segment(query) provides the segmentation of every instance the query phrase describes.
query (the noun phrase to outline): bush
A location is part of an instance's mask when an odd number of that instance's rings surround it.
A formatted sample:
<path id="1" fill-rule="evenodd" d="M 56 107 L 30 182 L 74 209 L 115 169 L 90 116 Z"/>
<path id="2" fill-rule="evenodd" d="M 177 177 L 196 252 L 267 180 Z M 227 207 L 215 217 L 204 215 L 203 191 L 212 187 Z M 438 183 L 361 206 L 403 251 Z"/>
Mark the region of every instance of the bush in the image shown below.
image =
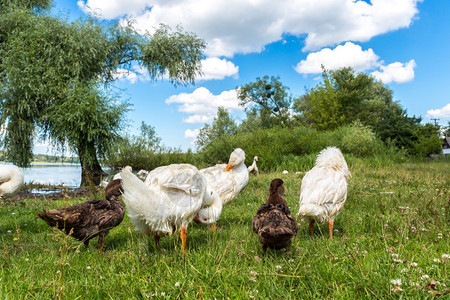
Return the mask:
<path id="1" fill-rule="evenodd" d="M 347 153 L 351 153 L 357 156 L 372 156 L 377 150 L 382 143 L 381 140 L 377 139 L 375 134 L 369 126 L 364 126 L 360 121 L 355 121 L 350 125 L 344 126 L 336 130 L 335 134 L 341 138 L 335 140 L 340 140 L 339 145 L 342 151 Z"/>

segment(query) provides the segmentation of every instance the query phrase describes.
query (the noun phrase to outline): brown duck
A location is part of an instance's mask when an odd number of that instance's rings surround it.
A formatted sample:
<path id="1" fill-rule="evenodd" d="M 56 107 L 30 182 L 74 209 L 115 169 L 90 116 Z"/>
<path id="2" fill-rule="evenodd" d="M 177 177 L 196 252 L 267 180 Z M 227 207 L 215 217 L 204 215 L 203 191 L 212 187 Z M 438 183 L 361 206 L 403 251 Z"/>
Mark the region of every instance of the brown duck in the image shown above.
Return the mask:
<path id="1" fill-rule="evenodd" d="M 66 208 L 47 210 L 37 214 L 37 216 L 45 221 L 49 225 L 57 228 L 79 240 L 84 242 L 86 248 L 92 238 L 99 236 L 98 243 L 99 250 L 104 248 L 104 239 L 111 229 L 119 225 L 122 221 L 124 217 L 124 207 L 123 203 L 119 197 L 122 193 L 122 184 L 120 179 L 114 179 L 105 187 L 105 200 L 89 200 L 83 203 Z"/>
<path id="2" fill-rule="evenodd" d="M 277 178 L 271 181 L 269 189 L 269 196 L 265 204 L 261 205 L 252 221 L 253 230 L 258 236 L 264 253 L 267 248 L 276 249 L 286 248 L 290 243 L 292 238 L 296 235 L 298 228 L 298 224 L 292 216 L 286 201 L 283 197 L 285 193 L 285 190 L 282 179 Z"/>

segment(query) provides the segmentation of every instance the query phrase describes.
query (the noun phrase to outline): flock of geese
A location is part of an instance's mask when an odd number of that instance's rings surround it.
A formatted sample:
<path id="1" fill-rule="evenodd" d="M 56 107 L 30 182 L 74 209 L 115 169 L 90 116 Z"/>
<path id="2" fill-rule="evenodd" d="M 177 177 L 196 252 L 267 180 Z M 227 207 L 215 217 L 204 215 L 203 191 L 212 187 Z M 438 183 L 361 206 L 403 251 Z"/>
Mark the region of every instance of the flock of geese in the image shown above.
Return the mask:
<path id="1" fill-rule="evenodd" d="M 231 153 L 228 164 L 220 164 L 199 170 L 195 166 L 188 164 L 175 164 L 159 167 L 149 172 L 142 170 L 135 176 L 130 167 L 125 167 L 105 187 L 105 200 L 91 200 L 69 207 L 42 211 L 36 215 L 50 225 L 83 242 L 87 246 L 92 238 L 98 236 L 98 248 L 105 248 L 104 239 L 109 231 L 121 223 L 126 212 L 135 229 L 154 238 L 158 247 L 161 236 L 170 235 L 179 231 L 182 243 L 182 253 L 186 252 L 187 227 L 191 221 L 203 224 L 209 224 L 213 229 L 220 216 L 224 206 L 236 198 L 249 181 L 249 172 L 259 173 L 256 163 L 259 157 L 254 157 L 253 163 L 248 169 L 245 165 L 245 152 L 238 147 Z M 347 197 L 347 179 L 350 175 L 346 162 L 340 150 L 334 147 L 328 147 L 319 153 L 315 165 L 302 179 L 299 211 L 298 216 L 300 220 L 309 223 L 310 234 L 313 235 L 315 222 L 320 223 L 328 222 L 330 240 L 332 236 L 334 220 L 342 209 Z M 299 225 L 291 213 L 285 198 L 284 180 L 276 178 L 270 182 L 268 199 L 258 210 L 252 221 L 253 230 L 258 236 L 264 253 L 267 248 L 278 249 L 287 247 L 297 232 Z M 23 172 L 14 165 L 0 165 L 0 196 L 13 192 L 23 183 Z"/>

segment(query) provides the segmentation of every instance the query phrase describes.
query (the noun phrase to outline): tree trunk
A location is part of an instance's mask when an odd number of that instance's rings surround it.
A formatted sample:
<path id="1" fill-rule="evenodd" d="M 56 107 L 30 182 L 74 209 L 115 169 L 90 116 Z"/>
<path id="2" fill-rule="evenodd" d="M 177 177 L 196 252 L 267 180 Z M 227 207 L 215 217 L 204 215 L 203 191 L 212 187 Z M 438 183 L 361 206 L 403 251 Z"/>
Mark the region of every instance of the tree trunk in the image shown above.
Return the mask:
<path id="1" fill-rule="evenodd" d="M 86 145 L 87 151 L 83 151 L 83 147 L 78 149 L 79 157 L 82 170 L 81 178 L 81 182 L 80 186 L 88 186 L 91 184 L 98 186 L 101 181 L 103 176 L 107 175 L 102 169 L 99 163 L 96 155 L 95 146 L 89 143 Z M 91 157 L 86 157 L 89 155 Z"/>

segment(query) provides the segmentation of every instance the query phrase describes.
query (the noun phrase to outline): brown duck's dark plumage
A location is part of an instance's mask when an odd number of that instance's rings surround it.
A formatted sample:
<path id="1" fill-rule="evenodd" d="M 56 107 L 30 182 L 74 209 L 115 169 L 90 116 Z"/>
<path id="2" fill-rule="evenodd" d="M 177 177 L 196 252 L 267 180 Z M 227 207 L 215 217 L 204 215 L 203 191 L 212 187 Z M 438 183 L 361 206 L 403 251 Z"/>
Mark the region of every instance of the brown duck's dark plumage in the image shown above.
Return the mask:
<path id="1" fill-rule="evenodd" d="M 125 212 L 123 202 L 118 198 L 122 192 L 122 185 L 120 179 L 115 179 L 108 184 L 105 190 L 105 200 L 89 200 L 80 204 L 65 208 L 48 210 L 38 213 L 38 217 L 42 219 L 49 225 L 57 228 L 79 240 L 84 242 L 87 247 L 91 239 L 99 235 L 98 246 L 101 250 L 104 246 L 104 239 L 111 229 L 119 225 L 123 220 Z"/>
<path id="2" fill-rule="evenodd" d="M 264 252 L 267 248 L 276 249 L 286 248 L 290 243 L 292 239 L 296 234 L 298 229 L 298 224 L 293 217 L 284 198 L 284 188 L 283 181 L 277 178 L 271 181 L 269 189 L 269 196 L 265 204 L 261 205 L 252 221 L 253 230 L 258 236 Z"/>

